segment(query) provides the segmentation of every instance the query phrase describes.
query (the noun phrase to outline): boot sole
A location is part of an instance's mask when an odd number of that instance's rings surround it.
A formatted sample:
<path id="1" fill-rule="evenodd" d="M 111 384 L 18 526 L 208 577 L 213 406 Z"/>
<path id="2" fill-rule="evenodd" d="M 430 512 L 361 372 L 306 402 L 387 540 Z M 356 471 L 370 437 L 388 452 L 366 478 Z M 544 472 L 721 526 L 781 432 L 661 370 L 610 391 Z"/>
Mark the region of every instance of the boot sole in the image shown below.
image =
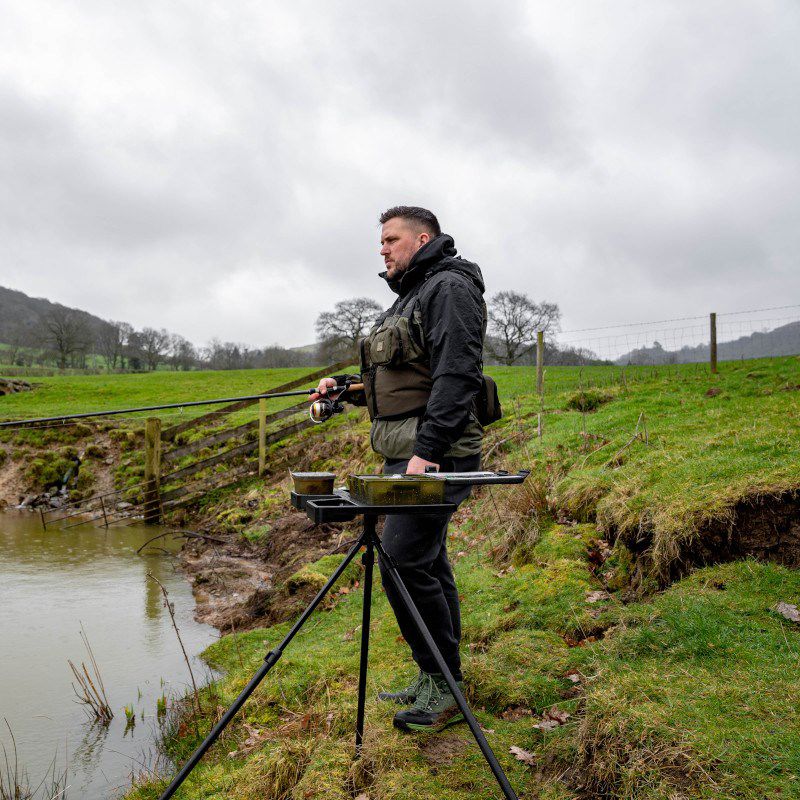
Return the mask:
<path id="1" fill-rule="evenodd" d="M 424 725 L 416 723 L 408 723 L 403 721 L 393 720 L 393 724 L 397 729 L 413 732 L 433 732 L 437 733 L 442 731 L 450 726 L 464 721 L 464 715 L 460 712 L 448 718 L 448 719 L 439 725 Z"/>

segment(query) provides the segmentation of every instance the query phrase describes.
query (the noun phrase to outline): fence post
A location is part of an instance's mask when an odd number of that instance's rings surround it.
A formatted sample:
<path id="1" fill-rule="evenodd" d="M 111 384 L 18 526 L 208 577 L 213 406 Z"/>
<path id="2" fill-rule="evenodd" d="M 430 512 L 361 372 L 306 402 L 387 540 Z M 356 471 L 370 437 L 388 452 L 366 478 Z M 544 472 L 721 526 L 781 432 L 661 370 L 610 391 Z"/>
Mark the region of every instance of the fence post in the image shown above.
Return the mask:
<path id="1" fill-rule="evenodd" d="M 710 316 L 710 368 L 712 374 L 717 374 L 717 338 L 716 313 L 711 311 Z"/>
<path id="2" fill-rule="evenodd" d="M 144 519 L 145 523 L 157 523 L 161 521 L 160 495 L 161 430 L 161 419 L 152 417 L 146 419 L 145 430 L 145 467 L 144 478 L 145 484 Z"/>
<path id="3" fill-rule="evenodd" d="M 258 475 L 260 476 L 264 474 L 266 463 L 266 400 L 260 398 L 258 412 L 259 431 L 258 448 Z"/>
<path id="4" fill-rule="evenodd" d="M 544 341 L 544 331 L 537 331 L 537 338 L 536 354 L 537 364 L 537 393 L 541 398 L 543 394 Z"/>

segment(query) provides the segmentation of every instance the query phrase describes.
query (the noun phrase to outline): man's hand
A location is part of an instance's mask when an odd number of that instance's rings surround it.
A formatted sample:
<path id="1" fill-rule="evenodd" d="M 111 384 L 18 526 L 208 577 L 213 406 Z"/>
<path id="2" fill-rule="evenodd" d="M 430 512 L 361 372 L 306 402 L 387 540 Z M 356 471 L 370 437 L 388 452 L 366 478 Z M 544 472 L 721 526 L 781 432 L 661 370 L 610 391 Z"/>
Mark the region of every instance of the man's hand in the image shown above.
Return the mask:
<path id="1" fill-rule="evenodd" d="M 337 385 L 335 379 L 329 377 L 321 379 L 316 392 L 311 394 L 310 398 L 312 402 L 318 399 L 322 396 L 327 396 L 329 389 Z"/>
<path id="2" fill-rule="evenodd" d="M 440 466 L 439 464 L 425 460 L 418 456 L 414 455 L 409 462 L 406 470 L 406 474 L 424 474 L 426 467 L 433 466 L 438 471 Z"/>

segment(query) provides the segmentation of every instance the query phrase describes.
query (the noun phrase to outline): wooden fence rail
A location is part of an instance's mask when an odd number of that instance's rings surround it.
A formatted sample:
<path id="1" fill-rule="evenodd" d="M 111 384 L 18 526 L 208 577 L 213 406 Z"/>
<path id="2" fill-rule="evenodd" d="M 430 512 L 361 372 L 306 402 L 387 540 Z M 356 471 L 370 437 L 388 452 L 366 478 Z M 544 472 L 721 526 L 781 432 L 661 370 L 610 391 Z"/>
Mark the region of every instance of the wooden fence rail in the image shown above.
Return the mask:
<path id="1" fill-rule="evenodd" d="M 243 409 L 258 402 L 257 400 L 245 400 L 230 404 L 221 408 L 203 415 L 177 424 L 163 431 L 162 436 L 163 441 L 173 441 L 178 434 L 187 430 L 217 421 L 222 417 Z M 308 374 L 282 385 L 264 390 L 264 394 L 268 393 L 290 391 L 336 373 L 352 365 L 352 360 L 338 362 L 327 367 Z"/>
<path id="2" fill-rule="evenodd" d="M 207 447 L 213 446 L 243 435 L 259 427 L 259 418 L 237 426 L 220 431 L 185 445 L 180 446 L 166 452 L 161 460 L 166 463 L 170 463 L 197 452 Z M 269 414 L 264 417 L 265 424 L 269 425 L 273 422 L 290 417 L 306 410 L 308 405 L 304 400 L 299 403 L 286 409 Z"/>
<path id="3" fill-rule="evenodd" d="M 200 459 L 165 474 L 152 475 L 149 469 L 147 485 L 156 491 L 159 499 L 158 512 L 163 508 L 174 508 L 197 498 L 210 489 L 230 485 L 248 474 L 262 474 L 265 470 L 265 454 L 268 446 L 314 425 L 308 416 L 292 421 L 276 430 L 268 431 L 267 426 L 285 420 L 289 421 L 306 411 L 308 403 L 303 400 L 281 410 L 266 415 L 266 403 L 258 400 L 244 400 L 229 404 L 212 412 L 184 421 L 162 431 L 157 444 L 152 436 L 146 437 L 146 463 L 174 467 L 181 459 L 199 454 L 207 448 L 214 448 L 242 437 L 248 437 L 247 441 Z M 176 446 L 161 452 L 162 443 L 174 442 L 179 434 L 190 430 L 213 425 L 218 427 L 221 419 L 259 402 L 259 412 L 256 419 L 220 430 L 214 429 L 192 442 Z M 264 394 L 289 391 L 304 386 L 311 388 L 318 380 L 344 371 L 352 362 L 342 361 L 304 375 L 287 383 L 264 390 Z M 218 473 L 205 477 L 194 477 L 221 464 L 230 464 L 222 475 Z M 259 453 L 258 468 L 247 460 L 255 453 Z M 246 463 L 238 465 L 243 458 Z"/>

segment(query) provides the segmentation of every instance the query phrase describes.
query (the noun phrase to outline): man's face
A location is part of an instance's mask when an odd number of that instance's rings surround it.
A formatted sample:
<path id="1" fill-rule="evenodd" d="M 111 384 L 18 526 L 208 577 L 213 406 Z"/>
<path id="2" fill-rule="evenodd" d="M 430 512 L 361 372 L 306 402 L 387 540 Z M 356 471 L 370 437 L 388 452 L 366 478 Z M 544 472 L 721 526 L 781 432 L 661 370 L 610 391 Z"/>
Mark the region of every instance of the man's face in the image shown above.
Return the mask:
<path id="1" fill-rule="evenodd" d="M 381 235 L 381 248 L 380 253 L 384 259 L 388 279 L 394 279 L 407 269 L 412 258 L 417 251 L 431 239 L 430 234 L 425 231 L 420 231 L 414 228 L 404 219 L 398 217 L 390 219 L 383 224 Z"/>

